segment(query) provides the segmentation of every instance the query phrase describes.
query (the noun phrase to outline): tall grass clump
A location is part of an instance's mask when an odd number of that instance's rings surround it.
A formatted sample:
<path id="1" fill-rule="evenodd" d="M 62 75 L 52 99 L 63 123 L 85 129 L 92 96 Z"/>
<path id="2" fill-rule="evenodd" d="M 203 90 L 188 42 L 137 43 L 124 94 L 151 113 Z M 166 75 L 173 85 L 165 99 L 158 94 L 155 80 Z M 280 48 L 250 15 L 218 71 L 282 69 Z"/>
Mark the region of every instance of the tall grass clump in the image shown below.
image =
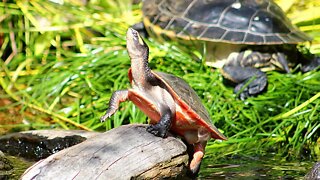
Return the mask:
<path id="1" fill-rule="evenodd" d="M 113 91 L 129 87 L 127 73 L 130 63 L 125 47 L 125 32 L 129 26 L 141 20 L 141 4 L 132 5 L 130 0 L 87 1 L 59 1 L 60 3 L 39 0 L 29 1 L 4 1 L 0 3 L 1 16 L 0 39 L 0 55 L 2 59 L 0 63 L 0 101 L 1 105 L 0 122 L 1 133 L 15 130 L 40 129 L 48 128 L 81 129 L 92 131 L 103 131 L 129 123 L 147 123 L 147 117 L 131 103 L 123 103 L 118 112 L 105 123 L 100 123 L 99 118 L 107 108 L 107 103 Z M 195 50 L 190 52 L 183 49 L 177 42 L 161 42 L 149 37 L 146 41 L 150 48 L 150 65 L 152 69 L 172 73 L 185 79 L 196 91 L 209 111 L 214 123 L 230 140 L 223 142 L 209 142 L 206 154 L 217 157 L 240 153 L 257 153 L 278 152 L 287 157 L 320 157 L 320 112 L 320 71 L 316 70 L 304 74 L 295 69 L 290 75 L 275 71 L 268 72 L 269 84 L 267 92 L 256 97 L 249 98 L 244 101 L 238 100 L 233 93 L 233 87 L 224 84 L 222 76 L 217 69 L 205 66 L 203 62 L 194 57 L 201 57 L 202 52 Z M 302 44 L 303 47 L 314 54 L 320 54 L 320 3 L 313 1 L 278 1 L 288 13 L 289 18 L 304 31 L 314 38 L 314 42 Z"/>

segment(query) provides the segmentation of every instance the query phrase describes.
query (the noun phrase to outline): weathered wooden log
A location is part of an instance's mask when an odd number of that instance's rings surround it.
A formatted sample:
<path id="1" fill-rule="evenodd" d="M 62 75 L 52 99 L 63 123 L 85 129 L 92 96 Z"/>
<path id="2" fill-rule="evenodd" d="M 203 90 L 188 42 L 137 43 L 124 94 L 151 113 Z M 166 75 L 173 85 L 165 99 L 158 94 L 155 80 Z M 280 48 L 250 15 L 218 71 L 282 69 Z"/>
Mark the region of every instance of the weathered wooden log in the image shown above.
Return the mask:
<path id="1" fill-rule="evenodd" d="M 316 162 L 318 163 L 315 163 L 311 170 L 308 172 L 304 178 L 306 180 L 320 180 L 320 162 Z"/>
<path id="2" fill-rule="evenodd" d="M 174 137 L 160 138 L 148 133 L 145 125 L 126 125 L 106 132 L 89 139 L 83 142 L 52 155 L 45 159 L 40 161 L 25 171 L 21 178 L 24 179 L 108 179 L 152 179 L 174 177 L 180 177 L 186 174 L 188 162 L 187 147 L 182 141 Z"/>

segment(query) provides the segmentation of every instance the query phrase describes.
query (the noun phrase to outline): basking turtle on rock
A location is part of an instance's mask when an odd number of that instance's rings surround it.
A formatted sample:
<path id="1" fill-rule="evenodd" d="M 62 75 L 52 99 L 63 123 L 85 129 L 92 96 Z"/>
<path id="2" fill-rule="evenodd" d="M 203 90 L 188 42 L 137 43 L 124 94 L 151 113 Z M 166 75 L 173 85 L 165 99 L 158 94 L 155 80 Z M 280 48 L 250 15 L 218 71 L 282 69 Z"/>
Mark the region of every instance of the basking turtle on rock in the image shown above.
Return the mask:
<path id="1" fill-rule="evenodd" d="M 241 99 L 261 93 L 267 86 L 267 77 L 264 71 L 269 70 L 278 69 L 289 73 L 291 68 L 299 64 L 302 71 L 305 72 L 315 69 L 320 65 L 320 58 L 313 55 L 307 56 L 302 54 L 296 47 L 299 42 L 311 41 L 311 38 L 296 28 L 290 21 L 280 7 L 271 0 L 144 0 L 142 9 L 143 11 L 143 25 L 149 34 L 164 39 L 168 38 L 172 39 L 191 40 L 193 44 L 206 44 L 206 64 L 221 69 L 222 75 L 227 79 L 236 84 L 235 93 L 239 93 Z M 133 27 L 140 27 L 138 24 Z"/>
<path id="2" fill-rule="evenodd" d="M 147 45 L 140 36 L 134 29 L 129 28 L 127 32 L 127 50 L 131 60 L 131 67 L 128 74 L 132 88 L 123 90 L 118 90 L 113 93 L 110 99 L 109 106 L 105 115 L 101 117 L 101 121 L 104 121 L 116 112 L 119 107 L 119 103 L 126 101 L 131 101 L 143 111 L 150 119 L 150 126 L 148 126 L 147 131 L 159 137 L 166 137 L 169 130 L 180 136 L 189 144 L 193 147 L 193 156 L 190 165 L 190 169 L 194 174 L 198 171 L 204 152 L 207 141 L 211 138 L 225 140 L 226 138 L 213 124 L 208 112 L 205 108 L 194 90 L 182 79 L 173 75 L 162 72 L 156 72 L 151 70 L 148 65 L 148 61 L 149 49 Z"/>

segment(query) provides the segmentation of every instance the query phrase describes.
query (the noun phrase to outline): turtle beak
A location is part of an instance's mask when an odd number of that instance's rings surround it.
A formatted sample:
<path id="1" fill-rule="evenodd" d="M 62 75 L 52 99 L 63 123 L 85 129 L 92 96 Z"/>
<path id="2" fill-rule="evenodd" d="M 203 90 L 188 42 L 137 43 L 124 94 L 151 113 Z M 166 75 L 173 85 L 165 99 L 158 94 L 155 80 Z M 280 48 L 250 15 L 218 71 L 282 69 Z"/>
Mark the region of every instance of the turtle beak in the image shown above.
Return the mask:
<path id="1" fill-rule="evenodd" d="M 141 37 L 137 31 L 131 28 L 129 28 L 127 32 L 126 38 L 127 44 L 127 49 L 130 57 L 133 58 L 143 58 L 144 55 L 145 57 L 145 53 L 148 52 L 148 47 Z"/>
<path id="2" fill-rule="evenodd" d="M 130 40 L 130 43 L 137 45 L 139 45 L 144 46 L 145 44 L 144 42 L 137 31 L 131 28 L 129 28 L 127 32 L 127 38 L 126 36 L 127 44 Z"/>

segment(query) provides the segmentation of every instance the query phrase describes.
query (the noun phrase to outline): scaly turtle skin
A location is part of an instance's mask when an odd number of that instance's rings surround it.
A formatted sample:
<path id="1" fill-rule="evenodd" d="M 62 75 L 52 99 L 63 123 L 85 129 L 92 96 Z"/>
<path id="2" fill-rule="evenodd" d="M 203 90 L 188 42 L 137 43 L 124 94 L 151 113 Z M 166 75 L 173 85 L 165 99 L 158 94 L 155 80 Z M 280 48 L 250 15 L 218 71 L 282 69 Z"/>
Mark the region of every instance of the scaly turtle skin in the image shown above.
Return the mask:
<path id="1" fill-rule="evenodd" d="M 237 94 L 242 88 L 244 90 L 239 94 L 241 99 L 260 93 L 267 87 L 267 75 L 262 71 L 277 69 L 283 70 L 290 73 L 290 67 L 301 63 L 302 72 L 309 71 L 318 67 L 320 63 L 320 57 L 304 57 L 296 48 L 297 43 L 312 40 L 307 35 L 296 28 L 285 15 L 281 8 L 275 4 L 272 0 L 143 0 L 143 22 L 148 34 L 155 35 L 160 38 L 164 39 L 169 38 L 173 39 L 192 40 L 194 45 L 196 39 L 206 42 L 207 55 L 206 60 L 208 65 L 221 69 L 224 77 L 237 84 L 235 88 Z M 255 77 L 247 87 L 243 88 L 252 77 Z"/>
<path id="2" fill-rule="evenodd" d="M 121 90 L 116 91 L 112 94 L 106 114 L 100 118 L 104 121 L 117 111 L 120 102 L 127 101 L 131 101 L 143 111 L 151 120 L 147 131 L 159 137 L 166 137 L 169 130 L 185 139 L 188 144 L 193 145 L 194 151 L 193 157 L 190 164 L 190 169 L 194 174 L 198 171 L 204 152 L 207 141 L 211 138 L 225 140 L 226 138 L 213 124 L 208 112 L 202 104 L 200 99 L 192 88 L 182 79 L 171 74 L 160 72 L 153 72 L 148 66 L 148 56 L 149 52 L 148 47 L 135 29 L 130 28 L 127 32 L 127 48 L 131 61 L 131 67 L 128 74 L 132 87 L 131 89 Z"/>

